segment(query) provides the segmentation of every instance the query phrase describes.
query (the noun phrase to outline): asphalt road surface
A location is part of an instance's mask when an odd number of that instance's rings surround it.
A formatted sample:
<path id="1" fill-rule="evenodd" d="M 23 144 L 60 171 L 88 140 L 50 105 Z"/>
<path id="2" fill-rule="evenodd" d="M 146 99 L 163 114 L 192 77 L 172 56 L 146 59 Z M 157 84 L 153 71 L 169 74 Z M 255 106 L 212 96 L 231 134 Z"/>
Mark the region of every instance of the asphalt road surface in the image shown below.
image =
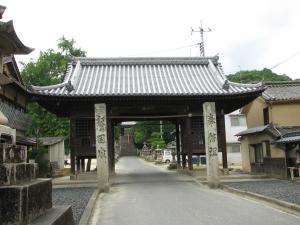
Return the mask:
<path id="1" fill-rule="evenodd" d="M 165 170 L 144 162 L 136 157 L 122 157 L 116 166 L 116 172 L 118 175 L 111 181 L 113 182 L 109 193 L 101 194 L 97 201 L 94 215 L 91 221 L 91 225 L 300 225 L 300 218 L 269 207 L 257 202 L 244 199 L 229 193 L 224 192 L 220 190 L 213 190 L 195 183 L 189 177 Z"/>

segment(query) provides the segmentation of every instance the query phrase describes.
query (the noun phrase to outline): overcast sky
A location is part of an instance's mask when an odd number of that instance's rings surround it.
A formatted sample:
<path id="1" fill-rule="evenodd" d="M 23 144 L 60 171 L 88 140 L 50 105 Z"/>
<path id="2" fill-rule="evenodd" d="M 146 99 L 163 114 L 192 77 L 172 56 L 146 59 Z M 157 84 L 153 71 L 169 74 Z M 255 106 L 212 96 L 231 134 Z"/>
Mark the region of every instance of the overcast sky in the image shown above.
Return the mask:
<path id="1" fill-rule="evenodd" d="M 202 19 L 204 29 L 210 27 L 212 31 L 205 34 L 205 48 L 207 56 L 219 55 L 226 74 L 242 70 L 270 68 L 294 55 L 291 59 L 273 69 L 276 73 L 288 75 L 294 79 L 300 77 L 300 0 L 251 0 L 246 1 L 236 0 L 133 0 L 42 0 L 2 0 L 0 4 L 8 6 L 2 21 L 13 20 L 17 34 L 25 45 L 35 48 L 34 52 L 27 56 L 18 57 L 18 60 L 26 61 L 31 58 L 36 59 L 40 51 L 56 47 L 59 38 L 63 35 L 67 38 L 74 38 L 77 46 L 86 51 L 88 57 L 120 57 L 135 56 L 140 57 L 171 56 L 199 56 L 199 49 L 195 46 L 183 48 L 172 51 L 163 51 L 169 49 L 174 49 L 199 43 L 199 33 L 191 34 L 191 27 L 197 30 Z"/>

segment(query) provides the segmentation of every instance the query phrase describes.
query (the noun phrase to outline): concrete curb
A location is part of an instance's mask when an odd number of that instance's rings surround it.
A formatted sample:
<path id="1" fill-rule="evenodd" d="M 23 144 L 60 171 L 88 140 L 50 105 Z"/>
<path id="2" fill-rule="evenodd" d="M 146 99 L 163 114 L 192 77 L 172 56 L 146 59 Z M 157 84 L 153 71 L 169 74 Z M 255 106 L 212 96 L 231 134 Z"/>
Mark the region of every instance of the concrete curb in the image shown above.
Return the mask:
<path id="1" fill-rule="evenodd" d="M 244 191 L 230 187 L 221 183 L 220 186 L 219 190 L 221 190 L 234 194 L 241 196 L 241 197 L 253 199 L 263 201 L 261 202 L 267 203 L 273 207 L 300 217 L 300 205 L 276 199 L 252 192 Z M 206 186 L 208 185 L 206 181 L 200 181 L 189 174 L 184 173 L 180 173 L 183 175 L 188 176 L 196 183 L 202 186 L 204 185 Z"/>
<path id="2" fill-rule="evenodd" d="M 277 208 L 288 210 L 289 213 L 292 213 L 298 216 L 300 216 L 300 205 L 276 199 L 270 197 L 255 193 L 246 191 L 244 191 L 227 186 L 222 184 L 221 189 L 228 192 L 236 194 L 243 197 L 248 197 L 268 203 Z"/>
<path id="3" fill-rule="evenodd" d="M 92 195 L 83 213 L 79 222 L 79 225 L 86 225 L 88 224 L 92 214 L 95 204 L 99 194 L 100 193 L 98 189 L 96 189 Z"/>

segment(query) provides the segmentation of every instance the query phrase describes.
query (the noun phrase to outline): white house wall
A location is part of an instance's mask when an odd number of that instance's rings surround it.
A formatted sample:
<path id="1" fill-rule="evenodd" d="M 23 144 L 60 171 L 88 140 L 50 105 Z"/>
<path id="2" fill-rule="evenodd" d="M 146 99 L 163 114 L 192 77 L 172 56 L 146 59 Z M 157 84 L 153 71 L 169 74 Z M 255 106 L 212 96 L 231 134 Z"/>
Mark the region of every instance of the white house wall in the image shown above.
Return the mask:
<path id="1" fill-rule="evenodd" d="M 236 136 L 235 135 L 240 132 L 247 129 L 246 116 L 238 113 L 240 112 L 238 110 L 226 115 L 225 116 L 225 121 L 226 139 L 227 143 L 238 142 L 238 137 Z M 230 115 L 240 115 L 239 118 L 243 121 L 241 126 L 231 126 Z"/>

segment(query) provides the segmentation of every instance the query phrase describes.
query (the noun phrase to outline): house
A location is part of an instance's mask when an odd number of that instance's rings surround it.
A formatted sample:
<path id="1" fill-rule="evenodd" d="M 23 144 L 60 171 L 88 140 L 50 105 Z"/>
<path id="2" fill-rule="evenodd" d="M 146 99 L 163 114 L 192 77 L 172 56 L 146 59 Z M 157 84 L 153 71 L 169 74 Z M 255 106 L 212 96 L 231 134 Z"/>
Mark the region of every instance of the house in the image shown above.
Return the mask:
<path id="1" fill-rule="evenodd" d="M 300 82 L 282 82 L 278 83 L 267 83 L 264 85 L 268 88 L 263 92 L 262 96 L 257 98 L 246 106 L 242 108 L 241 112 L 246 114 L 248 129 L 236 134 L 241 137 L 242 153 L 242 166 L 244 171 L 251 172 L 263 172 L 269 175 L 277 177 L 285 177 L 289 176 L 288 167 L 296 166 L 297 149 L 299 149 L 300 135 Z"/>
<path id="2" fill-rule="evenodd" d="M 48 148 L 48 152 L 45 156 L 45 159 L 49 161 L 51 163 L 55 163 L 55 164 L 58 168 L 55 169 L 62 169 L 64 168 L 65 152 L 64 141 L 64 137 L 40 137 L 39 140 L 42 146 L 46 146 Z"/>
<path id="3" fill-rule="evenodd" d="M 231 165 L 241 165 L 242 161 L 241 156 L 241 144 L 237 136 L 234 136 L 238 133 L 242 131 L 247 129 L 246 115 L 240 113 L 239 110 L 237 110 L 229 114 L 225 115 L 225 119 L 226 139 L 227 152 L 228 164 Z M 222 158 L 220 154 L 219 159 Z"/>

